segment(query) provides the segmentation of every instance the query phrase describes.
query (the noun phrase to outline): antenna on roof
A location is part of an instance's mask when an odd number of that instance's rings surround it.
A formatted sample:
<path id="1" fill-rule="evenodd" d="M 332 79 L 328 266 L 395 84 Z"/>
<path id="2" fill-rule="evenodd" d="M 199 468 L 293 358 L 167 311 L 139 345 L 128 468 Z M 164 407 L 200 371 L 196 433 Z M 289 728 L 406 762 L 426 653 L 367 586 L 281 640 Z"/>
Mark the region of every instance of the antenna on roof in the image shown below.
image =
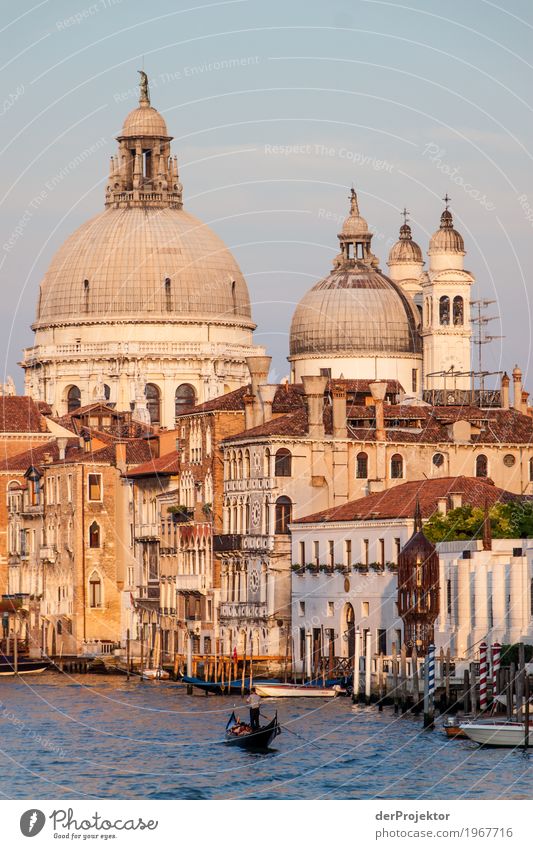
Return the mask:
<path id="1" fill-rule="evenodd" d="M 497 302 L 493 299 L 478 299 L 470 302 L 474 314 L 471 320 L 472 324 L 477 325 L 477 331 L 474 340 L 474 344 L 477 348 L 477 356 L 478 364 L 477 375 L 479 376 L 480 406 L 482 405 L 482 397 L 484 393 L 484 377 L 491 373 L 484 371 L 482 360 L 482 346 L 495 340 L 505 338 L 500 335 L 491 335 L 487 334 L 486 329 L 489 322 L 500 318 L 499 315 L 488 316 L 484 314 L 485 309 L 492 304 Z M 473 372 L 474 377 L 477 372 Z"/>

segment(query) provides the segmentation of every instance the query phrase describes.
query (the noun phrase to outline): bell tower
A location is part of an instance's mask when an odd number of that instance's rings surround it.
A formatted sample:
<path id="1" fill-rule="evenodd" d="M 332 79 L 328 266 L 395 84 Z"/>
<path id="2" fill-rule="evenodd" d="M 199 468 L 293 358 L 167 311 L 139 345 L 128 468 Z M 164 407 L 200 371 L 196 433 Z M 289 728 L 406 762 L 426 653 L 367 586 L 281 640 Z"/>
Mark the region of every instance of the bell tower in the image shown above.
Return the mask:
<path id="1" fill-rule="evenodd" d="M 431 238 L 428 251 L 429 269 L 422 282 L 422 330 L 424 357 L 424 389 L 449 390 L 469 390 L 471 383 L 471 345 L 472 331 L 470 315 L 471 288 L 475 280 L 472 274 L 464 269 L 464 242 L 462 236 L 453 226 L 453 218 L 449 208 L 450 197 L 444 197 L 446 206 L 441 216 L 440 227 Z"/>

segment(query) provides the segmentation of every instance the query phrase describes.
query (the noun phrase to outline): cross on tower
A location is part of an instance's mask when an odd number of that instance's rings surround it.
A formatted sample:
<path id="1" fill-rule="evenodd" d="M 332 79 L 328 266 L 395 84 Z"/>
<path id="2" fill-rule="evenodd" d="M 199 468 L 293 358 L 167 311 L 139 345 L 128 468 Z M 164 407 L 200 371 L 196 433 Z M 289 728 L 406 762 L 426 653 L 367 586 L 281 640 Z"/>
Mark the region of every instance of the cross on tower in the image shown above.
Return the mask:
<path id="1" fill-rule="evenodd" d="M 448 210 L 449 204 L 451 200 L 451 196 L 450 198 L 446 192 L 445 197 L 441 199 L 444 200 L 444 201 L 446 205 L 446 210 Z"/>
<path id="2" fill-rule="evenodd" d="M 405 207 L 401 213 L 404 219 L 404 225 L 407 225 L 408 221 L 409 211 L 407 211 Z"/>

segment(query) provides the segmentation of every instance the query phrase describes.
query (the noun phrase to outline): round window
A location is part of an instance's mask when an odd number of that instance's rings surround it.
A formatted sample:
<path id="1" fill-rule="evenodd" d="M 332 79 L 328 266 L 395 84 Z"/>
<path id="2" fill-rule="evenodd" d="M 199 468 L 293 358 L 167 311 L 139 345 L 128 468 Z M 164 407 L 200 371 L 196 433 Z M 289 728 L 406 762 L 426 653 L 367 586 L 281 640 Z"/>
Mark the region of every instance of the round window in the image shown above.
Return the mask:
<path id="1" fill-rule="evenodd" d="M 433 461 L 432 459 L 433 464 L 437 467 L 441 467 L 444 463 L 444 459 L 445 459 L 443 454 L 439 452 L 433 455 Z"/>
<path id="2" fill-rule="evenodd" d="M 516 461 L 516 457 L 514 455 L 510 454 L 506 454 L 503 459 L 504 465 L 507 467 L 513 467 Z"/>

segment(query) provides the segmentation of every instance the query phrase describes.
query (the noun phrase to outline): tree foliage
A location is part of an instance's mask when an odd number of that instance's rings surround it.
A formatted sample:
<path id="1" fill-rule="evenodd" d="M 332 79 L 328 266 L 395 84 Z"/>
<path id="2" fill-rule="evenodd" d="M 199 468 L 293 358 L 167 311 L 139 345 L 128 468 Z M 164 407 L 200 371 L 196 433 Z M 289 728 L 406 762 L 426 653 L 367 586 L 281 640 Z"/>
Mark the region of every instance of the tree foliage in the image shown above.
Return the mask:
<path id="1" fill-rule="evenodd" d="M 446 515 L 435 513 L 424 526 L 424 533 L 429 540 L 435 543 L 443 541 L 470 540 L 480 538 L 483 533 L 484 509 L 465 505 L 449 511 Z M 490 508 L 489 514 L 493 538 L 533 538 L 533 501 L 517 501 L 506 503 L 499 503 Z"/>

